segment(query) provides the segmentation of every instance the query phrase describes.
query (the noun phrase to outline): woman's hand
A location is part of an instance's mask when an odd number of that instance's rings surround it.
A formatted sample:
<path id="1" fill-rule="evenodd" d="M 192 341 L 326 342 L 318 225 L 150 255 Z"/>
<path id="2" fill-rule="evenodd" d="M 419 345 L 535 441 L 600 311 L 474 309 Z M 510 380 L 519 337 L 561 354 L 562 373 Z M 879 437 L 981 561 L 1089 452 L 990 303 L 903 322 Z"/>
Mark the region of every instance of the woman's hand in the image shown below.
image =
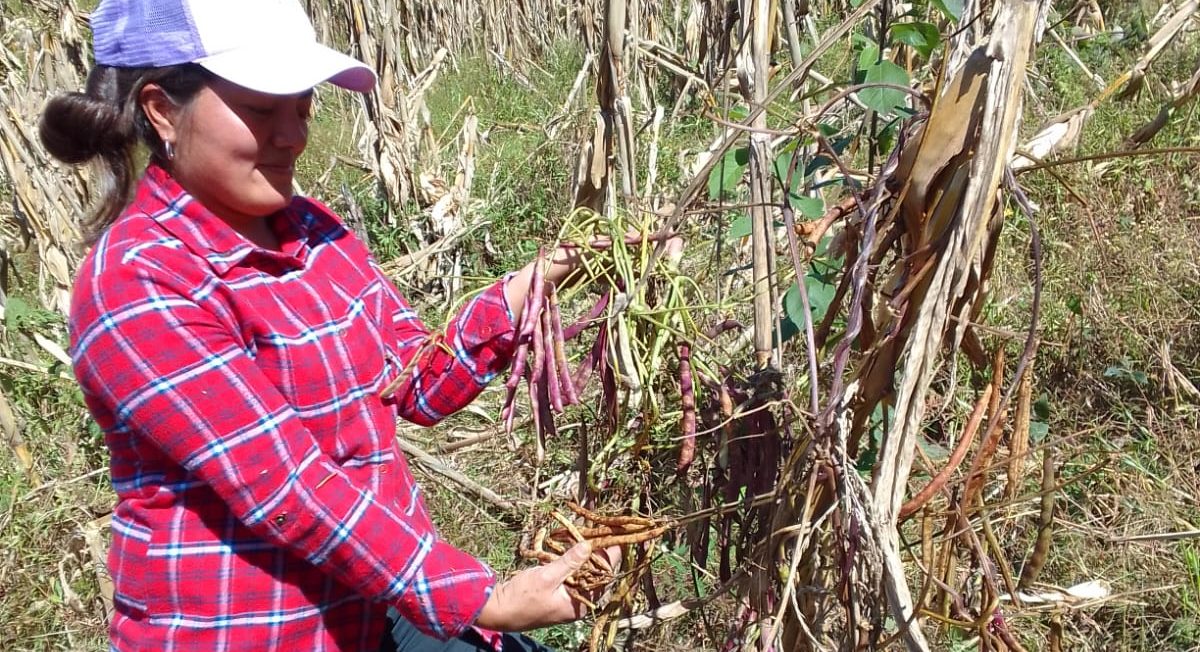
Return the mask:
<path id="1" fill-rule="evenodd" d="M 544 278 L 548 282 L 554 283 L 556 287 L 562 287 L 579 268 L 582 261 L 580 247 L 564 244 L 556 248 L 550 255 L 550 264 L 545 270 Z M 517 272 L 505 285 L 506 298 L 514 316 L 516 324 L 520 324 L 524 308 L 525 300 L 532 284 L 535 261 L 528 264 Z"/>
<path id="2" fill-rule="evenodd" d="M 563 243 L 549 254 L 549 264 L 544 271 L 544 280 L 560 288 L 577 281 L 579 277 L 576 273 L 582 265 L 582 248 L 578 245 Z M 531 288 L 536 260 L 520 269 L 507 283 L 505 289 L 506 298 L 515 318 L 516 323 L 520 325 L 526 297 Z M 668 233 L 645 234 L 637 230 L 630 230 L 625 237 L 627 246 L 642 242 L 646 239 L 656 242 L 667 241 L 663 251 L 667 261 L 677 264 L 682 255 L 684 243 L 680 235 Z M 600 238 L 592 242 L 592 248 L 602 248 L 611 246 L 611 241 L 605 238 Z"/>
<path id="3" fill-rule="evenodd" d="M 576 620 L 584 615 L 585 606 L 572 599 L 567 592 L 564 582 L 574 572 L 583 566 L 591 554 L 590 544 L 584 542 L 575 545 L 563 555 L 549 564 L 521 571 L 506 581 L 498 584 L 476 620 L 476 625 L 491 630 L 503 632 L 518 632 Z"/>

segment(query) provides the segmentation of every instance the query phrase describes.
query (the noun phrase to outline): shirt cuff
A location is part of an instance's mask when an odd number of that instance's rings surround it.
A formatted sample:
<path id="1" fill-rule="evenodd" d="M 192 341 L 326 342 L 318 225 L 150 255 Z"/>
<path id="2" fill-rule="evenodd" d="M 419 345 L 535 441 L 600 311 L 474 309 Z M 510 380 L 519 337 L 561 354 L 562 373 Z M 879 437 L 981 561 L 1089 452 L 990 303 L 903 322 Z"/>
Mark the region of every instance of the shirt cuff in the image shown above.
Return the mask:
<path id="1" fill-rule="evenodd" d="M 483 562 L 439 539 L 423 562 L 417 576 L 395 606 L 406 619 L 424 633 L 442 640 L 448 640 L 459 636 L 474 624 L 493 591 L 496 581 L 495 573 Z"/>

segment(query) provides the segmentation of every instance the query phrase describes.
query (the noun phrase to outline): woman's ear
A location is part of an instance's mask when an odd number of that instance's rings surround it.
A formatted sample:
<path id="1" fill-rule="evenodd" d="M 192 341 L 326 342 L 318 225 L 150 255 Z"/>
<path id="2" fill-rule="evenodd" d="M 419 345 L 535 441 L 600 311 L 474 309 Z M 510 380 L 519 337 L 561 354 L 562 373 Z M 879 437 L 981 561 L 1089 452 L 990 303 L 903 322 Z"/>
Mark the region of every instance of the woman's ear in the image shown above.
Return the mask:
<path id="1" fill-rule="evenodd" d="M 180 108 L 159 85 L 150 82 L 141 89 L 138 99 L 143 112 L 163 143 L 176 143 L 179 128 Z"/>

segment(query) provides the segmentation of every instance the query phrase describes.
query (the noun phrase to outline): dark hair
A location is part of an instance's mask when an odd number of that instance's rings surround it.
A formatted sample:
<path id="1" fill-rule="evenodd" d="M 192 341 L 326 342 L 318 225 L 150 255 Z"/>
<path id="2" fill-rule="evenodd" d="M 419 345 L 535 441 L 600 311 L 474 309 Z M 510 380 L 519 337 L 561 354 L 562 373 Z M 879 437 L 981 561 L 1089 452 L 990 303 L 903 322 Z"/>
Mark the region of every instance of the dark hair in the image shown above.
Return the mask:
<path id="1" fill-rule="evenodd" d="M 84 93 L 73 92 L 53 97 L 44 109 L 39 127 L 40 140 L 52 156 L 68 164 L 83 164 L 99 158 L 109 183 L 98 203 L 83 222 L 84 239 L 90 244 L 117 218 L 129 200 L 136 180 L 134 155 L 139 142 L 147 147 L 152 158 L 163 164 L 168 163 L 161 140 L 140 106 L 139 97 L 142 89 L 149 83 L 157 84 L 176 104 L 185 105 L 210 81 L 213 75 L 195 63 L 175 66 L 148 68 L 122 68 L 97 65 L 90 71 Z"/>

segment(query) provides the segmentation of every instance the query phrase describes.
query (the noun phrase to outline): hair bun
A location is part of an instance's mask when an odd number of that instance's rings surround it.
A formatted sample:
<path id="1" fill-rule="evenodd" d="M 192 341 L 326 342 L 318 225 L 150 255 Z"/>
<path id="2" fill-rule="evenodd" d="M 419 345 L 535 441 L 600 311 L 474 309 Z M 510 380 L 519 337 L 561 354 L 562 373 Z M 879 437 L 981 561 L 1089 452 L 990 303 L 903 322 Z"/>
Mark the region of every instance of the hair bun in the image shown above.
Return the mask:
<path id="1" fill-rule="evenodd" d="M 126 151 L 135 136 L 127 120 L 122 119 L 122 109 L 114 103 L 82 93 L 67 93 L 55 97 L 46 105 L 39 127 L 39 136 L 46 149 L 56 158 L 66 163 L 77 164 L 89 161 L 98 156 L 117 154 Z"/>

